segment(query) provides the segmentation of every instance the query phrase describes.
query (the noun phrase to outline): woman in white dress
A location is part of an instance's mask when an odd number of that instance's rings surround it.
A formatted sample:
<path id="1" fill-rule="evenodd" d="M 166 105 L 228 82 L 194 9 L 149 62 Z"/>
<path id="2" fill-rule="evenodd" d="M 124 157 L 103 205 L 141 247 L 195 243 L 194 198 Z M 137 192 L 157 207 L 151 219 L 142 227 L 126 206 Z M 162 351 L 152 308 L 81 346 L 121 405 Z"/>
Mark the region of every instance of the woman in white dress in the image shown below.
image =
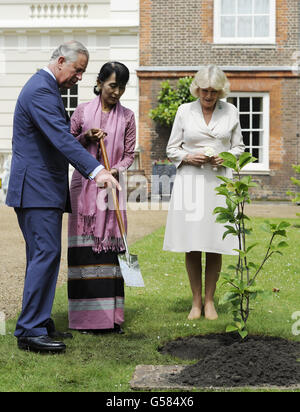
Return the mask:
<path id="1" fill-rule="evenodd" d="M 225 74 L 216 66 L 209 66 L 200 70 L 196 75 L 191 87 L 192 96 L 198 97 L 197 101 L 181 105 L 178 110 L 174 123 L 167 149 L 167 157 L 178 167 L 168 214 L 164 243 L 164 250 L 176 252 L 186 252 L 186 266 L 193 296 L 192 308 L 188 318 L 193 319 L 200 318 L 204 306 L 205 317 L 214 321 L 218 317 L 214 304 L 214 295 L 222 264 L 222 254 L 232 255 L 237 253 L 232 250 L 238 247 L 237 238 L 229 236 L 222 240 L 223 234 L 225 230 L 223 225 L 215 222 L 216 218 L 212 211 L 217 207 L 225 205 L 225 197 L 217 195 L 215 188 L 222 183 L 216 176 L 221 175 L 230 177 L 231 171 L 222 166 L 222 160 L 218 155 L 222 152 L 229 152 L 237 156 L 241 155 L 245 148 L 243 141 L 237 108 L 233 105 L 220 100 L 228 95 L 230 86 Z M 202 301 L 202 252 L 206 252 L 205 289 L 205 296 L 204 305 Z"/>

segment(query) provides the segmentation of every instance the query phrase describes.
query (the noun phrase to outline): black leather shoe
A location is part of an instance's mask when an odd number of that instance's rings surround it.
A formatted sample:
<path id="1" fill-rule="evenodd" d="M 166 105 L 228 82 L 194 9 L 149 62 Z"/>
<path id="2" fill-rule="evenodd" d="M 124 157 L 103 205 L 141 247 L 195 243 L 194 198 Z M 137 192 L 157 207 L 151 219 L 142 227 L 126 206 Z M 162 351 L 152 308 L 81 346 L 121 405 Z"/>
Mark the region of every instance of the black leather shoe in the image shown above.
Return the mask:
<path id="1" fill-rule="evenodd" d="M 65 332 L 54 331 L 54 332 L 49 333 L 49 337 L 52 339 L 58 339 L 62 340 L 69 339 L 73 339 L 73 335 L 71 333 Z"/>
<path id="2" fill-rule="evenodd" d="M 38 337 L 19 337 L 18 340 L 18 345 L 19 349 L 24 350 L 35 352 L 41 352 L 60 353 L 65 352 L 66 348 L 66 345 L 62 342 L 54 341 L 48 336 L 40 336 Z"/>
<path id="3" fill-rule="evenodd" d="M 82 334 L 98 335 L 111 334 L 125 334 L 124 330 L 122 329 L 120 325 L 116 324 L 114 324 L 114 328 L 107 329 L 103 329 L 85 330 L 77 330 Z"/>
<path id="4" fill-rule="evenodd" d="M 123 330 L 119 324 L 114 324 L 114 333 L 121 334 L 125 334 L 124 330 Z"/>
<path id="5" fill-rule="evenodd" d="M 72 339 L 73 337 L 74 336 L 70 333 L 66 332 L 60 332 L 56 330 L 54 322 L 52 319 L 49 319 L 49 320 L 46 325 L 47 333 L 48 331 L 48 336 L 52 339 L 60 339 L 58 340 Z"/>

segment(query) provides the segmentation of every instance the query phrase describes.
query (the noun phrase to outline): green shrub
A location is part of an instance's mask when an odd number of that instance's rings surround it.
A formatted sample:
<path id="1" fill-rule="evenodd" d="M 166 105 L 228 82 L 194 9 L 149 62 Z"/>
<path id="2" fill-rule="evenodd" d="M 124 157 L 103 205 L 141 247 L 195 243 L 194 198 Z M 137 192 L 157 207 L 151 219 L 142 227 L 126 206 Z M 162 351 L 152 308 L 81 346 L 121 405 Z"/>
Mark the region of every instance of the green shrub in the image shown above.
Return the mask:
<path id="1" fill-rule="evenodd" d="M 287 194 L 288 195 L 293 197 L 292 202 L 295 203 L 299 204 L 300 202 L 300 195 L 299 191 L 298 193 L 290 191 L 288 191 Z M 291 177 L 291 182 L 292 180 L 293 184 L 299 187 L 300 187 L 300 180 L 295 178 L 296 177 Z M 296 173 L 300 174 L 300 165 L 293 165 L 293 169 L 294 169 Z M 300 216 L 299 212 L 297 215 Z"/>
<path id="2" fill-rule="evenodd" d="M 150 111 L 150 118 L 164 126 L 172 127 L 178 108 L 181 104 L 188 103 L 196 100 L 190 93 L 190 86 L 192 82 L 193 78 L 191 77 L 180 78 L 175 88 L 171 86 L 171 85 L 169 80 L 162 82 L 161 87 L 161 91 L 159 92 L 158 99 L 159 105 L 154 109 Z"/>

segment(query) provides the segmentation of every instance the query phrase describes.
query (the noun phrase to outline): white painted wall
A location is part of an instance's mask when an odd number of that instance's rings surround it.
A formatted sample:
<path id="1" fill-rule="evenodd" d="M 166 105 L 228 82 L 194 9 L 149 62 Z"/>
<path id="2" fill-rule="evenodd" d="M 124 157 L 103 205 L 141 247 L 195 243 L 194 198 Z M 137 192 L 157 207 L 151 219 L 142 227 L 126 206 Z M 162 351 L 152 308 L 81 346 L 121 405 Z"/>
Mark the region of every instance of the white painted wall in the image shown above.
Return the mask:
<path id="1" fill-rule="evenodd" d="M 4 160 L 10 154 L 12 133 L 13 116 L 16 100 L 24 84 L 37 70 L 47 65 L 52 52 L 61 43 L 72 39 L 79 40 L 89 49 L 91 57 L 87 71 L 79 85 L 79 103 L 87 101 L 95 97 L 93 90 L 99 70 L 104 63 L 111 60 L 118 60 L 129 66 L 131 77 L 126 92 L 122 98 L 122 103 L 134 111 L 138 122 L 138 82 L 135 70 L 139 65 L 139 40 L 138 36 L 139 22 L 139 0 L 118 0 L 56 1 L 52 0 L 32 1 L 28 0 L 8 1 L 0 1 L 0 178 L 3 171 Z M 0 201 L 3 196 L 0 192 Z"/>

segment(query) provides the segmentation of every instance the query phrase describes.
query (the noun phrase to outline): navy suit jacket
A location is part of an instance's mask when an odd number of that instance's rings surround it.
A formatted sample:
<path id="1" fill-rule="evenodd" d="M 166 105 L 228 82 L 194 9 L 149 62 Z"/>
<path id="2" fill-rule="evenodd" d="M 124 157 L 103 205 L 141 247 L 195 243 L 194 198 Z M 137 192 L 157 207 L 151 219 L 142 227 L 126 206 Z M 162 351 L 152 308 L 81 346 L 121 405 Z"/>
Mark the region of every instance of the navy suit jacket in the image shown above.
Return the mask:
<path id="1" fill-rule="evenodd" d="M 69 162 L 86 178 L 100 163 L 88 153 L 70 132 L 69 119 L 65 111 L 57 82 L 46 70 L 41 70 L 32 76 L 23 88 L 17 101 L 14 117 L 13 138 L 13 153 L 10 178 L 6 201 L 7 206 L 26 208 L 57 208 L 67 211 L 71 211 L 70 204 L 68 174 Z"/>

